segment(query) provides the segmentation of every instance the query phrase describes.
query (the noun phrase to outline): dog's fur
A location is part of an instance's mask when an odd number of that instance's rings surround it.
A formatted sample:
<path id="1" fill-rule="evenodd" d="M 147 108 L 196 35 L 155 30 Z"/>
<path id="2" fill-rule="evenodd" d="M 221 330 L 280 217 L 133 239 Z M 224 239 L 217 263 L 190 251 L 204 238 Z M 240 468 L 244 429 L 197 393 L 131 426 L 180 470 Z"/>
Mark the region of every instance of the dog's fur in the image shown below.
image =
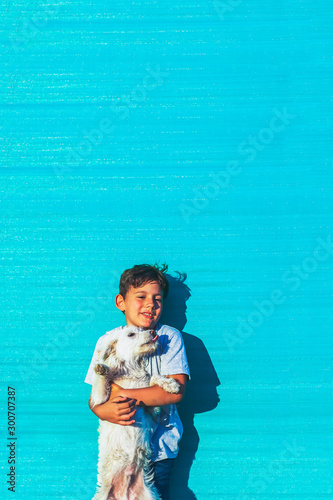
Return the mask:
<path id="1" fill-rule="evenodd" d="M 153 415 L 142 408 L 136 406 L 135 424 L 124 426 L 100 420 L 99 434 L 98 488 L 93 500 L 158 500 L 159 496 L 152 484 L 147 469 L 150 452 L 150 442 L 153 426 Z M 169 393 L 179 393 L 179 383 L 172 378 L 157 376 L 150 377 L 144 366 L 144 359 L 154 354 L 157 348 L 158 337 L 152 338 L 155 334 L 153 330 L 145 330 L 133 327 L 127 327 L 109 334 L 106 338 L 98 353 L 98 360 L 94 370 L 94 378 L 91 396 L 92 407 L 105 402 L 110 398 L 110 385 L 113 381 L 125 388 L 143 388 L 157 384 Z"/>

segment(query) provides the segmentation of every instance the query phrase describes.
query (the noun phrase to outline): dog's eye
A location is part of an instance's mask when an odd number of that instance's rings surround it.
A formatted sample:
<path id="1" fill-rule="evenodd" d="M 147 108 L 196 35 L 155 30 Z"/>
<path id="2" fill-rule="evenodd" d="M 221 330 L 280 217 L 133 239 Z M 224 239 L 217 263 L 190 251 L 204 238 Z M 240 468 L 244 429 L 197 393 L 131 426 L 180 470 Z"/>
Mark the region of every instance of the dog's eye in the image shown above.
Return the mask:
<path id="1" fill-rule="evenodd" d="M 135 335 L 135 333 L 133 332 L 131 333 L 130 334 L 129 332 L 128 337 L 134 337 Z"/>

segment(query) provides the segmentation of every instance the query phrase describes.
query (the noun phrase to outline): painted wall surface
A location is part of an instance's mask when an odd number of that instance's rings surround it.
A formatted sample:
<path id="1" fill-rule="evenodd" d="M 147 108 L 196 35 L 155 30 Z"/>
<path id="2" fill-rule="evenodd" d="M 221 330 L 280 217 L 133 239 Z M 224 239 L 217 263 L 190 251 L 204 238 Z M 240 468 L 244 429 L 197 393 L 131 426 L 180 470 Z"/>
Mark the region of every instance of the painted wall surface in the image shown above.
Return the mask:
<path id="1" fill-rule="evenodd" d="M 161 1 L 7 1 L 1 3 L 1 247 L 1 328 L 1 498 L 90 500 L 95 490 L 97 457 L 97 418 L 88 410 L 89 386 L 83 383 L 97 338 L 124 321 L 113 301 L 121 271 L 137 263 L 168 262 L 173 289 L 163 321 L 182 330 L 193 376 L 181 409 L 186 431 L 173 481 L 172 500 L 278 500 L 314 500 L 332 498 L 332 270 L 333 248 L 332 217 L 332 6 L 330 1 L 291 0 Z M 8 386 L 15 389 L 15 437 L 8 431 Z M 10 452 L 15 454 L 15 493 L 9 492 Z M 188 275 L 185 282 L 176 284 L 177 271 Z"/>

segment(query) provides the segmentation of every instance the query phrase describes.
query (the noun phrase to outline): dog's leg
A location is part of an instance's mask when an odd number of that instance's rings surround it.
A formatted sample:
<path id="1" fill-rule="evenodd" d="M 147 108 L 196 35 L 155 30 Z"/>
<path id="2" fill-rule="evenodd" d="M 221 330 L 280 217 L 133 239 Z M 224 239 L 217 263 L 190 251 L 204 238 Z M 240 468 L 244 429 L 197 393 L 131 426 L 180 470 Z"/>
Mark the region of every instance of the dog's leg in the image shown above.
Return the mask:
<path id="1" fill-rule="evenodd" d="M 167 392 L 169 393 L 178 394 L 180 390 L 180 386 L 178 382 L 174 379 L 172 378 L 163 377 L 158 375 L 153 375 L 151 378 L 150 382 L 150 386 L 154 385 L 158 385 L 159 386 Z"/>
<path id="2" fill-rule="evenodd" d="M 114 496 L 112 490 L 112 488 L 110 488 L 110 485 L 99 485 L 96 493 L 92 500 L 117 500 Z"/>
<path id="3" fill-rule="evenodd" d="M 110 489 L 109 485 L 107 488 L 100 488 L 93 498 L 92 500 L 117 500 L 113 493 L 113 488 Z"/>
<path id="4" fill-rule="evenodd" d="M 98 490 L 92 500 L 127 500 L 127 496 L 126 493 L 128 485 L 129 480 L 122 474 L 118 474 L 114 476 L 111 482 L 103 482 L 98 488 Z"/>
<path id="5" fill-rule="evenodd" d="M 129 487 L 131 480 L 131 474 L 128 474 L 124 468 L 122 471 L 117 474 L 113 477 L 111 485 L 109 486 L 109 490 L 108 494 L 105 498 L 105 500 L 129 500 Z M 140 500 L 144 500 L 142 497 Z"/>
<path id="6" fill-rule="evenodd" d="M 139 470 L 136 474 L 131 477 L 131 479 L 126 499 L 131 500 L 161 500 L 157 493 L 156 488 L 151 485 L 147 485 L 144 479 L 143 471 Z"/>
<path id="7" fill-rule="evenodd" d="M 91 399 L 93 406 L 104 403 L 108 399 L 109 395 L 109 385 L 107 381 L 107 376 L 109 372 L 109 368 L 105 365 L 100 363 L 95 366 L 94 371 L 95 371 L 93 384 L 92 388 Z"/>

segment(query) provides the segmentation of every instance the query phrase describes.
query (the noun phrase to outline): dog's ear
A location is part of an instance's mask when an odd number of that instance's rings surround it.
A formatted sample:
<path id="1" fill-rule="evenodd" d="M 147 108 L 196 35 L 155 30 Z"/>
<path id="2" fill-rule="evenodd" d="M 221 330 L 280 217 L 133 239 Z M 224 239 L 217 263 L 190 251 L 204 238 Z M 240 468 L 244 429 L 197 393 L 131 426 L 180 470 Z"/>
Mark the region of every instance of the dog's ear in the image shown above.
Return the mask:
<path id="1" fill-rule="evenodd" d="M 103 356 L 103 361 L 106 362 L 109 368 L 109 376 L 110 380 L 118 378 L 123 374 L 124 370 L 125 362 L 118 358 L 116 350 L 118 340 L 114 340 L 106 349 Z"/>
<path id="2" fill-rule="evenodd" d="M 116 352 L 117 340 L 115 340 L 109 345 L 105 351 L 103 356 L 103 360 L 106 361 L 111 355 L 115 356 Z"/>

